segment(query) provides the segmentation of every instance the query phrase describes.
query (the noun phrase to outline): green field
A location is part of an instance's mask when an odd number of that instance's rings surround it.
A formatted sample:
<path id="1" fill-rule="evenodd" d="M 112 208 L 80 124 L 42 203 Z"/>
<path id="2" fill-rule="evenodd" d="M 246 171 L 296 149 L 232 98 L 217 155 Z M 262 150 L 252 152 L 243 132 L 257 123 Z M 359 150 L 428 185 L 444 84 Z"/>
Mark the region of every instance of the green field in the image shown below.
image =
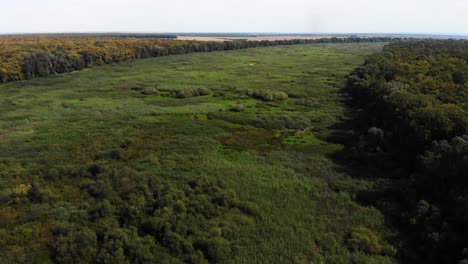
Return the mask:
<path id="1" fill-rule="evenodd" d="M 66 74 L 0 85 L 0 200 L 0 258 L 9 263 L 148 263 L 207 262 L 234 263 L 396 263 L 396 234 L 385 226 L 383 215 L 375 208 L 354 202 L 355 192 L 373 187 L 370 181 L 350 177 L 330 157 L 344 146 L 327 141 L 330 134 L 347 134 L 335 128 L 349 117 L 341 91 L 347 74 L 363 63 L 365 56 L 381 49 L 384 43 L 353 43 L 286 46 L 170 56 L 109 65 Z"/>

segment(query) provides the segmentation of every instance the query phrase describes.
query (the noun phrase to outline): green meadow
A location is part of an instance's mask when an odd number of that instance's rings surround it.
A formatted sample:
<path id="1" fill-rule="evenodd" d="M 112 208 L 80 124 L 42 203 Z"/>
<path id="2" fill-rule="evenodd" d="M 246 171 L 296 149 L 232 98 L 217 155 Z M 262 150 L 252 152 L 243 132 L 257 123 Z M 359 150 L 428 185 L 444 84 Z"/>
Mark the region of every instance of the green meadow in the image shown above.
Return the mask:
<path id="1" fill-rule="evenodd" d="M 347 74 L 363 63 L 365 57 L 381 49 L 385 43 L 350 43 L 283 46 L 169 56 L 108 65 L 75 72 L 0 85 L 0 258 L 6 263 L 350 263 L 396 263 L 396 233 L 384 224 L 384 216 L 375 208 L 354 201 L 357 192 L 372 188 L 372 181 L 349 177 L 345 163 L 340 165 L 332 157 L 344 147 L 340 140 L 331 140 L 331 135 L 347 136 L 350 132 L 339 127 L 352 115 L 345 105 L 346 97 L 342 92 Z"/>

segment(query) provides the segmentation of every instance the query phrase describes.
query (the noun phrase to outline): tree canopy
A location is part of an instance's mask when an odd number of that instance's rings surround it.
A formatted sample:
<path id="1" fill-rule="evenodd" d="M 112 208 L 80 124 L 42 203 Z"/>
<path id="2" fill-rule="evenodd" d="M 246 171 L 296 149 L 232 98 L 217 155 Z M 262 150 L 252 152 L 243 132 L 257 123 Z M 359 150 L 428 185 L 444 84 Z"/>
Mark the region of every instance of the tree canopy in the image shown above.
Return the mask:
<path id="1" fill-rule="evenodd" d="M 467 257 L 463 250 L 468 244 L 468 222 L 466 217 L 468 190 L 467 170 L 468 166 L 468 83 L 465 78 L 468 74 L 468 41 L 458 40 L 425 40 L 393 43 L 385 47 L 383 51 L 368 58 L 363 66 L 358 68 L 349 75 L 347 89 L 351 95 L 354 106 L 359 109 L 361 128 L 367 136 L 362 138 L 361 146 L 373 146 L 369 150 L 384 152 L 373 155 L 384 159 L 387 164 L 386 170 L 406 172 L 393 174 L 394 182 L 403 180 L 406 185 L 404 189 L 399 188 L 389 191 L 394 193 L 392 199 L 404 209 L 391 213 L 403 229 L 404 236 L 410 245 L 404 252 L 405 258 L 414 261 L 422 259 L 428 263 L 451 263 Z M 370 142 L 370 132 L 365 130 L 371 126 L 382 131 L 382 140 Z M 388 166 L 389 158 L 384 154 L 391 154 L 396 163 Z M 391 211 L 389 206 L 383 210 Z"/>

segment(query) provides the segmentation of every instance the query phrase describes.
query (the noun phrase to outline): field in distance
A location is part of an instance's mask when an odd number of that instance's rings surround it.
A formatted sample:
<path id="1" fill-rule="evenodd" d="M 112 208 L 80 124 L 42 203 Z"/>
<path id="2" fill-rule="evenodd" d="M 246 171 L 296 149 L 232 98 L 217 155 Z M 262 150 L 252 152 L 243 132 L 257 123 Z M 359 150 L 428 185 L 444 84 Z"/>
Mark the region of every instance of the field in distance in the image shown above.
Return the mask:
<path id="1" fill-rule="evenodd" d="M 264 41 L 285 40 L 308 39 L 314 39 L 329 38 L 333 36 L 310 36 L 288 35 L 266 36 L 182 36 L 178 35 L 177 38 L 179 40 L 185 40 L 208 41 L 221 41 L 219 42 L 226 41 L 239 40 L 260 41 Z"/>
<path id="2" fill-rule="evenodd" d="M 307 40 L 312 40 L 337 37 L 335 38 L 347 38 L 351 37 L 368 38 L 384 37 L 403 38 L 426 39 L 468 39 L 468 36 L 464 35 L 444 35 L 422 34 L 377 34 L 379 33 L 371 34 L 300 34 L 274 34 L 270 35 L 265 33 L 257 34 L 249 34 L 237 33 L 231 34 L 227 33 L 211 34 L 206 33 L 196 34 L 195 33 L 189 34 L 170 33 L 176 36 L 178 40 L 214 41 L 220 41 L 218 42 L 240 40 L 259 41 L 266 41 L 289 40 L 294 40 L 298 39 Z"/>

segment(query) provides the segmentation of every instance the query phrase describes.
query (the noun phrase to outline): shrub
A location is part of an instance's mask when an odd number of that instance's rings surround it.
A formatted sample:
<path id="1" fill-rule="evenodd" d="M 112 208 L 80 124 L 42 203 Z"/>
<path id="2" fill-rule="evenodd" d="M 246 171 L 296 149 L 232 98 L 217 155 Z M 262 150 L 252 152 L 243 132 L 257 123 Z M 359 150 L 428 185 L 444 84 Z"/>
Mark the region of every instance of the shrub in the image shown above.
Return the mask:
<path id="1" fill-rule="evenodd" d="M 296 100 L 295 104 L 298 105 L 309 107 L 319 107 L 320 105 L 320 104 L 317 100 L 313 100 L 301 98 Z"/>
<path id="2" fill-rule="evenodd" d="M 253 98 L 258 99 L 265 101 L 280 101 L 284 100 L 288 98 L 288 94 L 284 92 L 280 91 L 275 91 L 262 90 L 253 92 L 248 91 L 245 93 Z"/>
<path id="3" fill-rule="evenodd" d="M 246 108 L 245 106 L 241 104 L 238 104 L 230 108 L 230 111 L 235 112 L 241 112 L 245 110 Z"/>
<path id="4" fill-rule="evenodd" d="M 215 91 L 213 94 L 214 97 L 222 97 L 226 95 L 226 92 L 224 91 Z"/>
<path id="5" fill-rule="evenodd" d="M 156 94 L 156 95 L 160 94 L 158 90 L 155 88 L 143 88 L 140 92 L 141 94 L 148 95 L 152 95 Z"/>
<path id="6" fill-rule="evenodd" d="M 361 226 L 357 226 L 352 229 L 347 240 L 348 248 L 354 251 L 359 251 L 374 255 L 380 254 L 382 250 L 382 246 L 379 237 L 372 232 L 372 231 L 365 227 Z"/>
<path id="7" fill-rule="evenodd" d="M 199 96 L 202 96 L 209 95 L 213 92 L 211 90 L 207 88 L 202 87 L 200 88 L 195 89 L 197 90 Z"/>
<path id="8" fill-rule="evenodd" d="M 179 98 L 185 98 L 201 96 L 209 95 L 213 92 L 210 89 L 201 87 L 202 88 L 197 88 L 181 89 L 177 89 L 171 90 L 171 94 L 176 97 Z"/>

